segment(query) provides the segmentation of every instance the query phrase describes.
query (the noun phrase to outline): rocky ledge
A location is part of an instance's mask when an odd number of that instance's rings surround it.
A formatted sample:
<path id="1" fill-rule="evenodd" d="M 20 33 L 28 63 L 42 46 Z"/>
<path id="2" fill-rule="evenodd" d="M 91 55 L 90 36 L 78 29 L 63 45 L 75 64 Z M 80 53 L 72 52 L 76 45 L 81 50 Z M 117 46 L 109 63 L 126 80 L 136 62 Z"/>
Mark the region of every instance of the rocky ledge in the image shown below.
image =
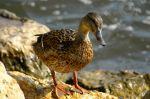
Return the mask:
<path id="1" fill-rule="evenodd" d="M 23 92 L 18 84 L 16 80 L 9 75 L 8 74 L 6 71 L 6 70 L 2 62 L 0 62 L 0 99 L 25 99 Z"/>
<path id="2" fill-rule="evenodd" d="M 1 60 L 4 64 L 7 70 L 15 70 L 26 73 L 31 74 L 37 76 L 43 77 L 47 76 L 49 71 L 46 70 L 48 70 L 46 66 L 42 65 L 42 64 L 37 58 L 34 54 L 32 48 L 32 43 L 37 40 L 36 39 L 35 34 L 39 34 L 44 33 L 49 31 L 49 28 L 37 22 L 26 18 L 22 18 L 17 16 L 13 13 L 6 10 L 0 9 L 0 62 Z"/>
<path id="3" fill-rule="evenodd" d="M 148 98 L 143 98 L 149 95 L 150 97 L 150 74 L 146 73 L 144 74 L 136 72 L 130 71 L 120 71 L 116 72 L 110 71 L 94 70 L 96 71 L 87 72 L 89 71 L 83 71 L 79 74 L 79 78 L 80 86 L 81 84 L 84 88 L 92 90 L 97 90 L 97 91 L 106 93 L 117 96 L 118 97 L 121 99 L 150 99 Z M 71 82 L 71 79 L 70 78 L 69 80 L 65 82 L 69 83 Z"/>
<path id="4" fill-rule="evenodd" d="M 13 13 L 6 10 L 0 9 L 0 66 L 0 73 L 1 77 L 0 82 L 0 99 L 53 99 L 51 94 L 52 88 L 52 82 L 51 77 L 49 73 L 49 70 L 35 55 L 32 48 L 32 43 L 36 41 L 36 37 L 33 35 L 44 33 L 50 31 L 48 27 L 32 20 L 26 18 L 22 18 L 17 16 Z M 124 99 L 138 99 L 142 98 L 144 99 L 148 99 L 149 95 L 150 85 L 150 74 L 141 74 L 134 72 L 123 71 L 119 72 L 103 71 L 98 70 L 91 72 L 81 72 L 79 76 L 80 85 L 85 88 L 91 90 L 89 94 L 79 94 L 75 93 L 75 94 L 69 96 L 69 95 L 61 97 L 61 99 L 117 99 L 119 98 Z M 67 79 L 65 83 L 71 83 L 71 79 Z"/>
<path id="5" fill-rule="evenodd" d="M 54 97 L 52 93 L 52 85 L 53 85 L 49 79 L 41 79 L 37 78 L 27 75 L 24 74 L 19 72 L 13 71 L 12 71 L 8 73 L 10 74 L 10 75 L 15 78 L 23 91 L 26 98 L 27 99 L 52 99 Z M 109 94 L 96 91 L 90 91 L 90 93 L 88 94 L 81 94 L 75 93 L 72 95 L 68 95 L 60 97 L 58 98 L 61 99 L 90 99 L 88 98 L 93 99 L 118 99 L 118 98 L 112 95 L 109 95 Z M 61 81 L 60 83 L 62 83 Z M 70 86 L 69 84 L 68 86 Z"/>

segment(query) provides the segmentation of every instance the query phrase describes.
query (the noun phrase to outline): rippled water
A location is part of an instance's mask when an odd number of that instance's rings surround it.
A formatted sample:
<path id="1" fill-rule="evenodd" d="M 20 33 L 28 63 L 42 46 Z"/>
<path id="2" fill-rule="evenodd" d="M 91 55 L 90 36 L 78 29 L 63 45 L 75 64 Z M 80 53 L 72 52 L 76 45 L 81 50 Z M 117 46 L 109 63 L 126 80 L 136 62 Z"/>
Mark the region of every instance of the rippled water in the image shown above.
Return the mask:
<path id="1" fill-rule="evenodd" d="M 133 70 L 141 72 L 150 72 L 150 0 L 0 0 L 0 8 L 4 8 L 14 12 L 21 16 L 25 16 L 35 20 L 48 26 L 52 29 L 64 28 L 68 28 L 77 29 L 81 17 L 87 13 L 91 11 L 95 11 L 101 15 L 104 21 L 104 25 L 103 32 L 104 38 L 108 45 L 104 48 L 99 48 L 97 42 L 92 34 L 91 37 L 93 43 L 95 55 L 92 63 L 88 65 L 85 69 L 91 70 L 96 69 L 118 70 L 122 70 L 126 69 Z"/>

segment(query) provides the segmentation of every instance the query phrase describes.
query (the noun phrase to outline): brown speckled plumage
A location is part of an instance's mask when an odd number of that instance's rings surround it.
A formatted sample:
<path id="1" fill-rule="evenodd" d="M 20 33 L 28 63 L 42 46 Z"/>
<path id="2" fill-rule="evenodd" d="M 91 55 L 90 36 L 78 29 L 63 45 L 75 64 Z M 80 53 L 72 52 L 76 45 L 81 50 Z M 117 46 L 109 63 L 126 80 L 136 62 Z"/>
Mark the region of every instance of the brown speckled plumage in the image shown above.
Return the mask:
<path id="1" fill-rule="evenodd" d="M 37 55 L 49 68 L 58 72 L 71 72 L 80 70 L 82 68 L 92 60 L 93 56 L 93 52 L 92 45 L 90 41 L 86 41 L 76 40 L 77 31 L 75 31 L 67 29 L 63 29 L 59 30 L 53 30 L 48 33 L 39 35 L 38 40 L 34 45 L 33 43 L 34 50 Z"/>
<path id="2" fill-rule="evenodd" d="M 61 95 L 72 94 L 70 93 L 74 92 L 82 93 L 89 92 L 79 86 L 78 83 L 77 76 L 77 72 L 75 71 L 78 71 L 84 67 L 89 63 L 92 61 L 93 55 L 93 50 L 91 42 L 89 38 L 89 32 L 93 33 L 101 45 L 105 46 L 105 43 L 102 37 L 101 31 L 102 29 L 102 18 L 98 15 L 95 13 L 91 12 L 81 19 L 78 30 L 76 31 L 70 29 L 52 30 L 50 32 L 43 34 L 39 34 L 35 36 L 39 36 L 36 43 L 33 44 L 33 48 L 37 56 L 48 66 L 51 71 L 52 76 L 54 84 L 54 93 L 55 91 L 57 97 L 59 97 Z M 57 83 L 55 75 L 55 71 L 63 73 L 73 72 L 73 76 L 74 88 L 76 89 L 71 90 L 73 88 L 70 88 L 70 90 L 66 90 L 67 89 L 65 85 L 59 84 Z"/>
<path id="3" fill-rule="evenodd" d="M 52 70 L 59 72 L 67 72 L 78 71 L 89 63 L 90 63 L 93 57 L 93 50 L 92 45 L 90 41 L 88 36 L 89 32 L 93 32 L 97 39 L 98 40 L 102 43 L 104 43 L 104 42 L 101 36 L 102 20 L 100 16 L 99 16 L 95 13 L 89 13 L 84 17 L 82 18 L 80 23 L 78 31 L 75 31 L 70 29 L 52 30 L 50 32 L 43 34 L 35 35 L 38 36 L 39 36 L 36 43 L 33 44 L 33 48 L 37 56 Z M 101 33 L 97 35 L 96 33 Z"/>

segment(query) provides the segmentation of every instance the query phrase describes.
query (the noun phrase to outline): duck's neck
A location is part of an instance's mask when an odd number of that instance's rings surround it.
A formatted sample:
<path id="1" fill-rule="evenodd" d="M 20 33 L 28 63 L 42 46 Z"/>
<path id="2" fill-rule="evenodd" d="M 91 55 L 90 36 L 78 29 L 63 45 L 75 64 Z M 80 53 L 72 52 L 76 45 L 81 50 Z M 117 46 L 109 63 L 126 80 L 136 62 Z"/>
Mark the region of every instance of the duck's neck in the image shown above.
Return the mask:
<path id="1" fill-rule="evenodd" d="M 79 26 L 78 33 L 77 34 L 77 38 L 83 41 L 90 41 L 89 36 L 89 32 L 85 30 L 82 26 Z M 80 25 L 81 25 L 81 24 L 80 23 Z"/>

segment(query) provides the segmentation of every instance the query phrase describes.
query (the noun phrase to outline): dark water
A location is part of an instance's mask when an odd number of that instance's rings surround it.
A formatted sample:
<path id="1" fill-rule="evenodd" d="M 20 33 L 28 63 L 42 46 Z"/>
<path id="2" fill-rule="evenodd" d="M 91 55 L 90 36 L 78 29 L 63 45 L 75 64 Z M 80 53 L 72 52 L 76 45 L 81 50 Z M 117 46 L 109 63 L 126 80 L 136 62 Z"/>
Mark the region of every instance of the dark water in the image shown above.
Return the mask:
<path id="1" fill-rule="evenodd" d="M 48 26 L 52 29 L 67 28 L 77 29 L 81 17 L 87 13 L 91 11 L 95 11 L 101 15 L 104 21 L 103 35 L 105 40 L 107 43 L 107 47 L 103 48 L 98 48 L 95 38 L 91 34 L 91 38 L 93 43 L 95 55 L 92 63 L 88 65 L 85 69 L 91 70 L 96 69 L 118 70 L 122 70 L 126 69 L 129 70 L 133 70 L 141 72 L 150 72 L 150 0 L 0 0 L 0 8 L 4 8 L 14 12 L 18 15 L 28 17 L 35 20 Z"/>

